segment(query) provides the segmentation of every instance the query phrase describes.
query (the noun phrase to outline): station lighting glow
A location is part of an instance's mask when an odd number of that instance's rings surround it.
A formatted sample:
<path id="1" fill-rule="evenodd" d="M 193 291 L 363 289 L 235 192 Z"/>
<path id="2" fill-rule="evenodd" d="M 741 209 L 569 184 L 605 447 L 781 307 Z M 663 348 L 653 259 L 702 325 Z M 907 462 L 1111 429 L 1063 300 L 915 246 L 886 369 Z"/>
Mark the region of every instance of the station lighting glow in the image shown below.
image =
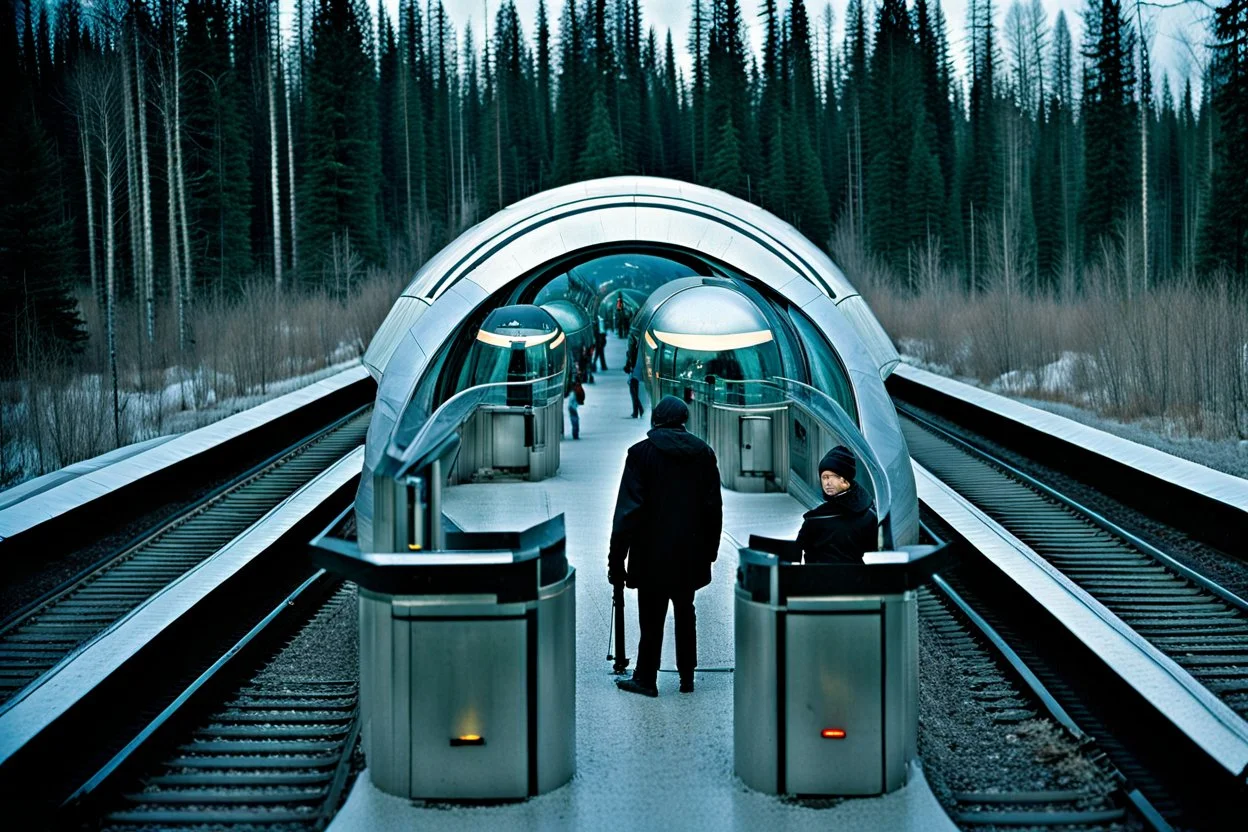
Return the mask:
<path id="1" fill-rule="evenodd" d="M 451 738 L 450 743 L 453 746 L 478 745 L 485 745 L 485 740 L 481 735 L 473 734 L 466 734 L 460 736 Z"/>
<path id="2" fill-rule="evenodd" d="M 838 728 L 826 728 L 821 731 L 821 737 L 827 739 L 843 739 L 847 736 L 845 730 Z"/>
<path id="3" fill-rule="evenodd" d="M 527 348 L 544 343 L 562 335 L 562 331 L 555 331 L 538 335 L 510 336 L 486 331 L 482 329 L 478 331 L 477 340 L 490 345 L 503 348 L 510 348 L 513 343 L 520 342 Z"/>
<path id="4" fill-rule="evenodd" d="M 725 351 L 752 347 L 775 340 L 771 330 L 716 335 L 669 333 L 655 330 L 654 334 L 658 339 L 676 348 L 710 352 Z"/>

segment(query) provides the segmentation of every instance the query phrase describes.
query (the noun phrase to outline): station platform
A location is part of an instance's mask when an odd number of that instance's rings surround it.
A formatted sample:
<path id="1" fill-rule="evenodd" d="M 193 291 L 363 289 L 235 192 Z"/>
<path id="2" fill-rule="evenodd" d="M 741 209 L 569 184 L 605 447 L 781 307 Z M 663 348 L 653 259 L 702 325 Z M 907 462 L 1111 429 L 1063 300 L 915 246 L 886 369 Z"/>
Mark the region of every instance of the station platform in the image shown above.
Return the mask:
<path id="1" fill-rule="evenodd" d="M 675 672 L 660 672 L 657 700 L 618 691 L 607 660 L 612 591 L 606 580 L 608 545 L 619 480 L 628 446 L 642 439 L 649 427 L 650 403 L 643 418 L 632 419 L 624 360 L 624 341 L 610 337 L 607 352 L 608 371 L 598 373 L 580 410 L 581 440 L 564 439 L 559 475 L 545 481 L 464 485 L 444 490 L 443 510 L 460 528 L 483 531 L 523 528 L 562 512 L 565 516 L 569 561 L 577 570 L 577 771 L 571 783 L 550 793 L 522 801 L 481 805 L 412 801 L 385 794 L 373 786 L 366 770 L 358 777 L 345 804 L 329 828 L 335 832 L 455 828 L 590 828 L 608 824 L 625 828 L 913 830 L 955 829 L 916 764 L 906 787 L 885 797 L 813 801 L 782 799 L 748 790 L 733 773 L 733 597 L 738 546 L 752 533 L 791 538 L 800 526 L 803 507 L 788 494 L 746 494 L 724 491 L 724 531 L 711 585 L 696 595 L 699 668 L 696 693 L 681 695 Z M 638 639 L 635 591 L 626 590 L 627 645 L 633 659 Z M 673 624 L 669 614 L 663 651 L 663 669 L 674 670 Z"/>

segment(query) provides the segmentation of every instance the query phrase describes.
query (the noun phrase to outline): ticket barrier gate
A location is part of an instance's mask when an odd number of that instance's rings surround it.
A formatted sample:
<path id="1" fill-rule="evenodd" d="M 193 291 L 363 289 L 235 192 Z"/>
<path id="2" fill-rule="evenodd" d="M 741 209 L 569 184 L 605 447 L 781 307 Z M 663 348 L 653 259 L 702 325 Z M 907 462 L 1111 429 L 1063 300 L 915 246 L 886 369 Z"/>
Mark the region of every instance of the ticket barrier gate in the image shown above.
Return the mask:
<path id="1" fill-rule="evenodd" d="M 918 696 L 917 587 L 952 564 L 952 552 L 945 547 L 912 546 L 878 559 L 897 563 L 801 565 L 790 561 L 801 556 L 792 542 L 751 536 L 749 547 L 741 549 L 735 594 L 734 769 L 748 787 L 767 793 L 812 796 L 875 795 L 894 791 L 906 783 L 908 763 L 916 757 Z"/>
<path id="2" fill-rule="evenodd" d="M 378 789 L 409 799 L 519 799 L 549 791 L 570 781 L 575 769 L 575 631 L 574 570 L 566 561 L 564 519 L 561 514 L 521 533 L 445 532 L 445 546 L 436 551 L 390 554 L 361 552 L 355 543 L 322 535 L 312 543 L 316 563 L 358 584 L 360 601 L 361 735 L 370 774 Z"/>

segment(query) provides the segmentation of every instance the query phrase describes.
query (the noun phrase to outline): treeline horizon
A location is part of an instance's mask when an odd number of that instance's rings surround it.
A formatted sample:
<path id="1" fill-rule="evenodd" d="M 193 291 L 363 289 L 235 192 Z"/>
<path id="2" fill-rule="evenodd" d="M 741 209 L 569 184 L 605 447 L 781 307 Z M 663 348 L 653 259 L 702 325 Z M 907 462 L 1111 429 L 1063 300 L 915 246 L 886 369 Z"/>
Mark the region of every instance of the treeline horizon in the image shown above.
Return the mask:
<path id="1" fill-rule="evenodd" d="M 117 304 L 134 303 L 147 339 L 171 325 L 183 350 L 193 338 L 190 310 L 203 299 L 238 298 L 257 280 L 284 292 L 319 292 L 341 299 L 369 268 L 410 273 L 462 230 L 518 199 L 559 184 L 617 174 L 662 175 L 718 188 L 774 211 L 817 243 L 914 291 L 920 262 L 968 292 L 997 287 L 1036 294 L 1078 292 L 1086 273 L 1113 274 L 1125 295 L 1175 281 L 1223 280 L 1242 287 L 1248 268 L 1248 0 L 1231 0 L 1209 14 L 1198 102 L 1190 78 L 1153 77 L 1148 54 L 1149 19 L 1137 2 L 1087 0 L 1082 41 L 1074 44 L 1064 12 L 1050 20 L 1038 0 L 1014 0 L 999 30 L 994 0 L 969 0 L 966 28 L 969 66 L 955 69 L 940 0 L 849 0 L 842 39 L 834 43 L 832 8 L 763 0 L 763 50 L 751 52 L 738 0 L 691 0 L 688 76 L 678 68 L 673 40 L 645 24 L 640 0 L 566 0 L 557 11 L 543 0 L 526 26 L 511 0 L 501 4 L 484 35 L 452 27 L 441 2 L 401 0 L 397 20 L 359 0 L 295 0 L 293 33 L 283 37 L 273 0 L 105 0 L 85 10 L 80 0 L 0 0 L 0 104 L 7 116 L 0 130 L 0 334 L 11 375 L 22 353 L 85 339 L 79 292 L 99 305 L 112 355 Z"/>

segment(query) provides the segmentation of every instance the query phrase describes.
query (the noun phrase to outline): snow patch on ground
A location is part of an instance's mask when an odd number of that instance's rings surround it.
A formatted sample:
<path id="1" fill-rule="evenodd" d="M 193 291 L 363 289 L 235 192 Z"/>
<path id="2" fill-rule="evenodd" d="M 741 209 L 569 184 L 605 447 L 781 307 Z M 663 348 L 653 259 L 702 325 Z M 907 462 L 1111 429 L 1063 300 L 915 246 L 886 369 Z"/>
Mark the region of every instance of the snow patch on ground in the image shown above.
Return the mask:
<path id="1" fill-rule="evenodd" d="M 33 415 L 29 387 L 20 390 L 16 400 L 0 404 L 0 437 L 4 443 L 0 481 L 7 477 L 6 487 L 16 486 L 42 474 L 61 474 L 65 467 L 112 452 L 112 391 L 107 379 L 97 373 L 78 377 L 72 385 L 56 389 L 54 399 L 47 395 Z M 360 363 L 358 346 L 343 342 L 330 355 L 331 363 L 319 369 L 267 383 L 262 390 L 241 395 L 219 396 L 218 390 L 235 388 L 233 376 L 206 368 L 169 368 L 163 371 L 160 387 L 149 390 L 120 390 L 118 395 L 124 448 L 160 437 L 171 437 L 191 431 L 342 372 Z M 29 420 L 33 417 L 43 420 L 43 438 L 37 438 Z M 57 432 L 45 427 L 54 424 L 63 426 Z"/>
<path id="2" fill-rule="evenodd" d="M 1248 443 L 1235 440 L 1212 440 L 1190 436 L 1178 420 L 1153 417 L 1127 422 L 1104 417 L 1081 405 L 1093 401 L 1092 395 L 1081 387 L 1079 380 L 1087 377 L 1094 358 L 1082 353 L 1064 352 L 1059 359 L 1036 370 L 1010 371 L 985 384 L 974 378 L 954 374 L 949 366 L 923 360 L 921 356 L 928 351 L 923 343 L 915 339 L 903 339 L 899 344 L 903 362 L 1004 396 L 1123 438 L 1234 476 L 1248 478 Z M 1057 401 L 1038 397 L 1059 397 L 1068 401 Z"/>

